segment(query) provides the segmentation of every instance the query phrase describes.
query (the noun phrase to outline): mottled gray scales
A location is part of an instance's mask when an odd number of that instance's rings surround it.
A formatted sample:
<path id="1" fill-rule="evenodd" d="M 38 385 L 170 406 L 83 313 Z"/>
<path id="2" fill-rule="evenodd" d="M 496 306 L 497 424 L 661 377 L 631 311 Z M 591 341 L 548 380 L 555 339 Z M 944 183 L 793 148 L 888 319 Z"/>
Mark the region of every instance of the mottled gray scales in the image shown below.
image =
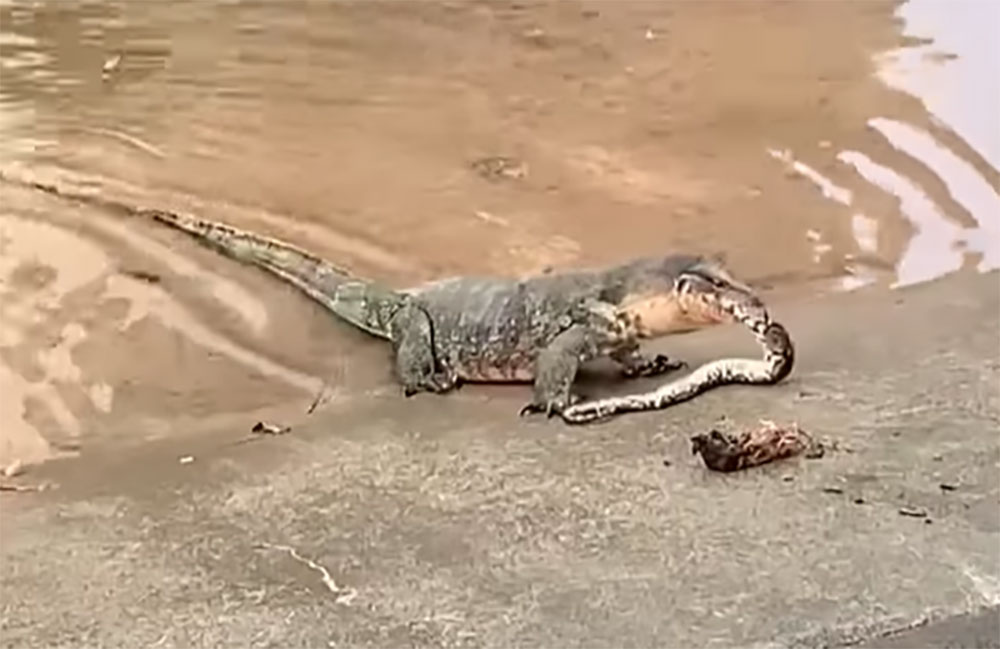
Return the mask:
<path id="1" fill-rule="evenodd" d="M 455 277 L 396 292 L 369 281 L 354 279 L 319 258 L 282 243 L 220 225 L 177 215 L 157 213 L 157 220 L 183 230 L 242 261 L 258 265 L 291 282 L 346 321 L 392 342 L 396 374 L 407 396 L 421 391 L 446 392 L 461 382 L 533 381 L 534 398 L 522 412 L 562 413 L 579 400 L 572 390 L 580 365 L 603 356 L 621 364 L 624 377 L 653 376 L 684 365 L 661 356 L 649 358 L 639 352 L 639 340 L 733 319 L 733 304 L 743 304 L 748 312 L 763 308 L 750 289 L 734 280 L 719 264 L 697 256 L 679 255 L 641 259 L 606 269 L 543 275 L 522 280 L 481 277 Z M 711 383 L 741 380 L 712 373 L 704 378 Z"/>
<path id="2" fill-rule="evenodd" d="M 456 277 L 398 291 L 353 276 L 323 259 L 284 242 L 185 214 L 145 209 L 48 184 L 31 182 L 29 186 L 58 196 L 151 219 L 187 233 L 200 242 L 242 262 L 254 265 L 293 285 L 344 321 L 391 342 L 395 372 L 406 394 L 450 391 L 463 381 L 532 381 L 534 397 L 524 412 L 561 413 L 567 421 L 585 421 L 619 411 L 663 406 L 723 382 L 762 382 L 780 380 L 790 368 L 790 354 L 784 366 L 777 351 L 770 352 L 762 369 L 756 361 L 734 360 L 696 370 L 686 381 L 654 394 L 578 404 L 572 389 L 581 364 L 604 356 L 618 363 L 626 377 L 655 375 L 682 365 L 663 356 L 645 357 L 639 352 L 639 341 L 737 319 L 764 337 L 769 323 L 766 311 L 751 289 L 732 278 L 718 262 L 698 256 L 679 254 L 639 259 L 604 269 L 547 274 L 522 280 L 478 277 Z"/>

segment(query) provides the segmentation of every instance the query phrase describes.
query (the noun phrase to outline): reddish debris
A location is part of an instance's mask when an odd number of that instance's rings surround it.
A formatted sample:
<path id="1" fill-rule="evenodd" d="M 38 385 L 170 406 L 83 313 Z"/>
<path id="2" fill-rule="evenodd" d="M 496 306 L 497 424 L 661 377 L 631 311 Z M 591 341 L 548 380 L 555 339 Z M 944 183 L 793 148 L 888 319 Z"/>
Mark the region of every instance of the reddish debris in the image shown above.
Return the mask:
<path id="1" fill-rule="evenodd" d="M 731 472 L 802 454 L 811 458 L 822 457 L 824 450 L 822 445 L 815 441 L 795 424 L 788 426 L 779 426 L 771 422 L 761 422 L 761 426 L 736 434 L 723 433 L 714 429 L 707 433 L 698 434 L 691 437 L 693 454 L 700 454 L 707 467 L 713 471 Z"/>

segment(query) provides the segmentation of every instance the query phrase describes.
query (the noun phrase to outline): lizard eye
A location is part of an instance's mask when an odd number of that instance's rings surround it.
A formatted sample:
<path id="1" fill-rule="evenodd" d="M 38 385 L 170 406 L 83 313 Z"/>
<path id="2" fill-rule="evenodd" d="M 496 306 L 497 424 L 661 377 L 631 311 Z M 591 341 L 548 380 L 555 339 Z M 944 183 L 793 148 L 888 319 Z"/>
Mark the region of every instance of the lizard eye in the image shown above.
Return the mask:
<path id="1" fill-rule="evenodd" d="M 726 286 L 726 282 L 715 276 L 711 275 L 703 275 L 702 277 L 710 284 L 714 287 L 721 288 Z"/>
<path id="2" fill-rule="evenodd" d="M 700 272 L 688 272 L 681 275 L 677 281 L 677 287 L 680 292 L 688 292 L 700 283 L 705 284 L 714 288 L 722 288 L 727 285 L 718 279 L 710 275 L 704 274 Z"/>

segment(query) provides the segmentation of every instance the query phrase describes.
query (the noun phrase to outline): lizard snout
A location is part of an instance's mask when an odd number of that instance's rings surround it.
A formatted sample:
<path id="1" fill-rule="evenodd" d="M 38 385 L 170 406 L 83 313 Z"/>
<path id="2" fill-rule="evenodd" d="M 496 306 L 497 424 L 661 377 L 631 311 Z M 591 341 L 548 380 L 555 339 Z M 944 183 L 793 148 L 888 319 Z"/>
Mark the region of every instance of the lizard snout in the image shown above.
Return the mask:
<path id="1" fill-rule="evenodd" d="M 685 272 L 679 277 L 675 286 L 681 305 L 688 314 L 705 322 L 722 322 L 749 319 L 767 319 L 767 311 L 760 299 L 747 287 L 718 274 L 699 271 Z"/>

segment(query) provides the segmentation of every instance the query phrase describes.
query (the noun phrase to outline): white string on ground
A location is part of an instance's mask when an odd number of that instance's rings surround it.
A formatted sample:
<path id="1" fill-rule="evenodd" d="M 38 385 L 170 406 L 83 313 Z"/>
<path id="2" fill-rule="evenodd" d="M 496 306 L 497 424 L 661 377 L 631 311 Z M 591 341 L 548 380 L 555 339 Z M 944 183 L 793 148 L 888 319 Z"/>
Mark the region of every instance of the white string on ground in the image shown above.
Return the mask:
<path id="1" fill-rule="evenodd" d="M 349 605 L 357 595 L 356 589 L 342 588 L 337 584 L 327 568 L 311 559 L 303 556 L 294 548 L 290 546 L 262 542 L 255 545 L 255 548 L 277 550 L 286 552 L 294 559 L 306 565 L 313 570 L 320 573 L 322 582 L 331 593 L 337 595 L 336 603 L 341 604 Z"/>

